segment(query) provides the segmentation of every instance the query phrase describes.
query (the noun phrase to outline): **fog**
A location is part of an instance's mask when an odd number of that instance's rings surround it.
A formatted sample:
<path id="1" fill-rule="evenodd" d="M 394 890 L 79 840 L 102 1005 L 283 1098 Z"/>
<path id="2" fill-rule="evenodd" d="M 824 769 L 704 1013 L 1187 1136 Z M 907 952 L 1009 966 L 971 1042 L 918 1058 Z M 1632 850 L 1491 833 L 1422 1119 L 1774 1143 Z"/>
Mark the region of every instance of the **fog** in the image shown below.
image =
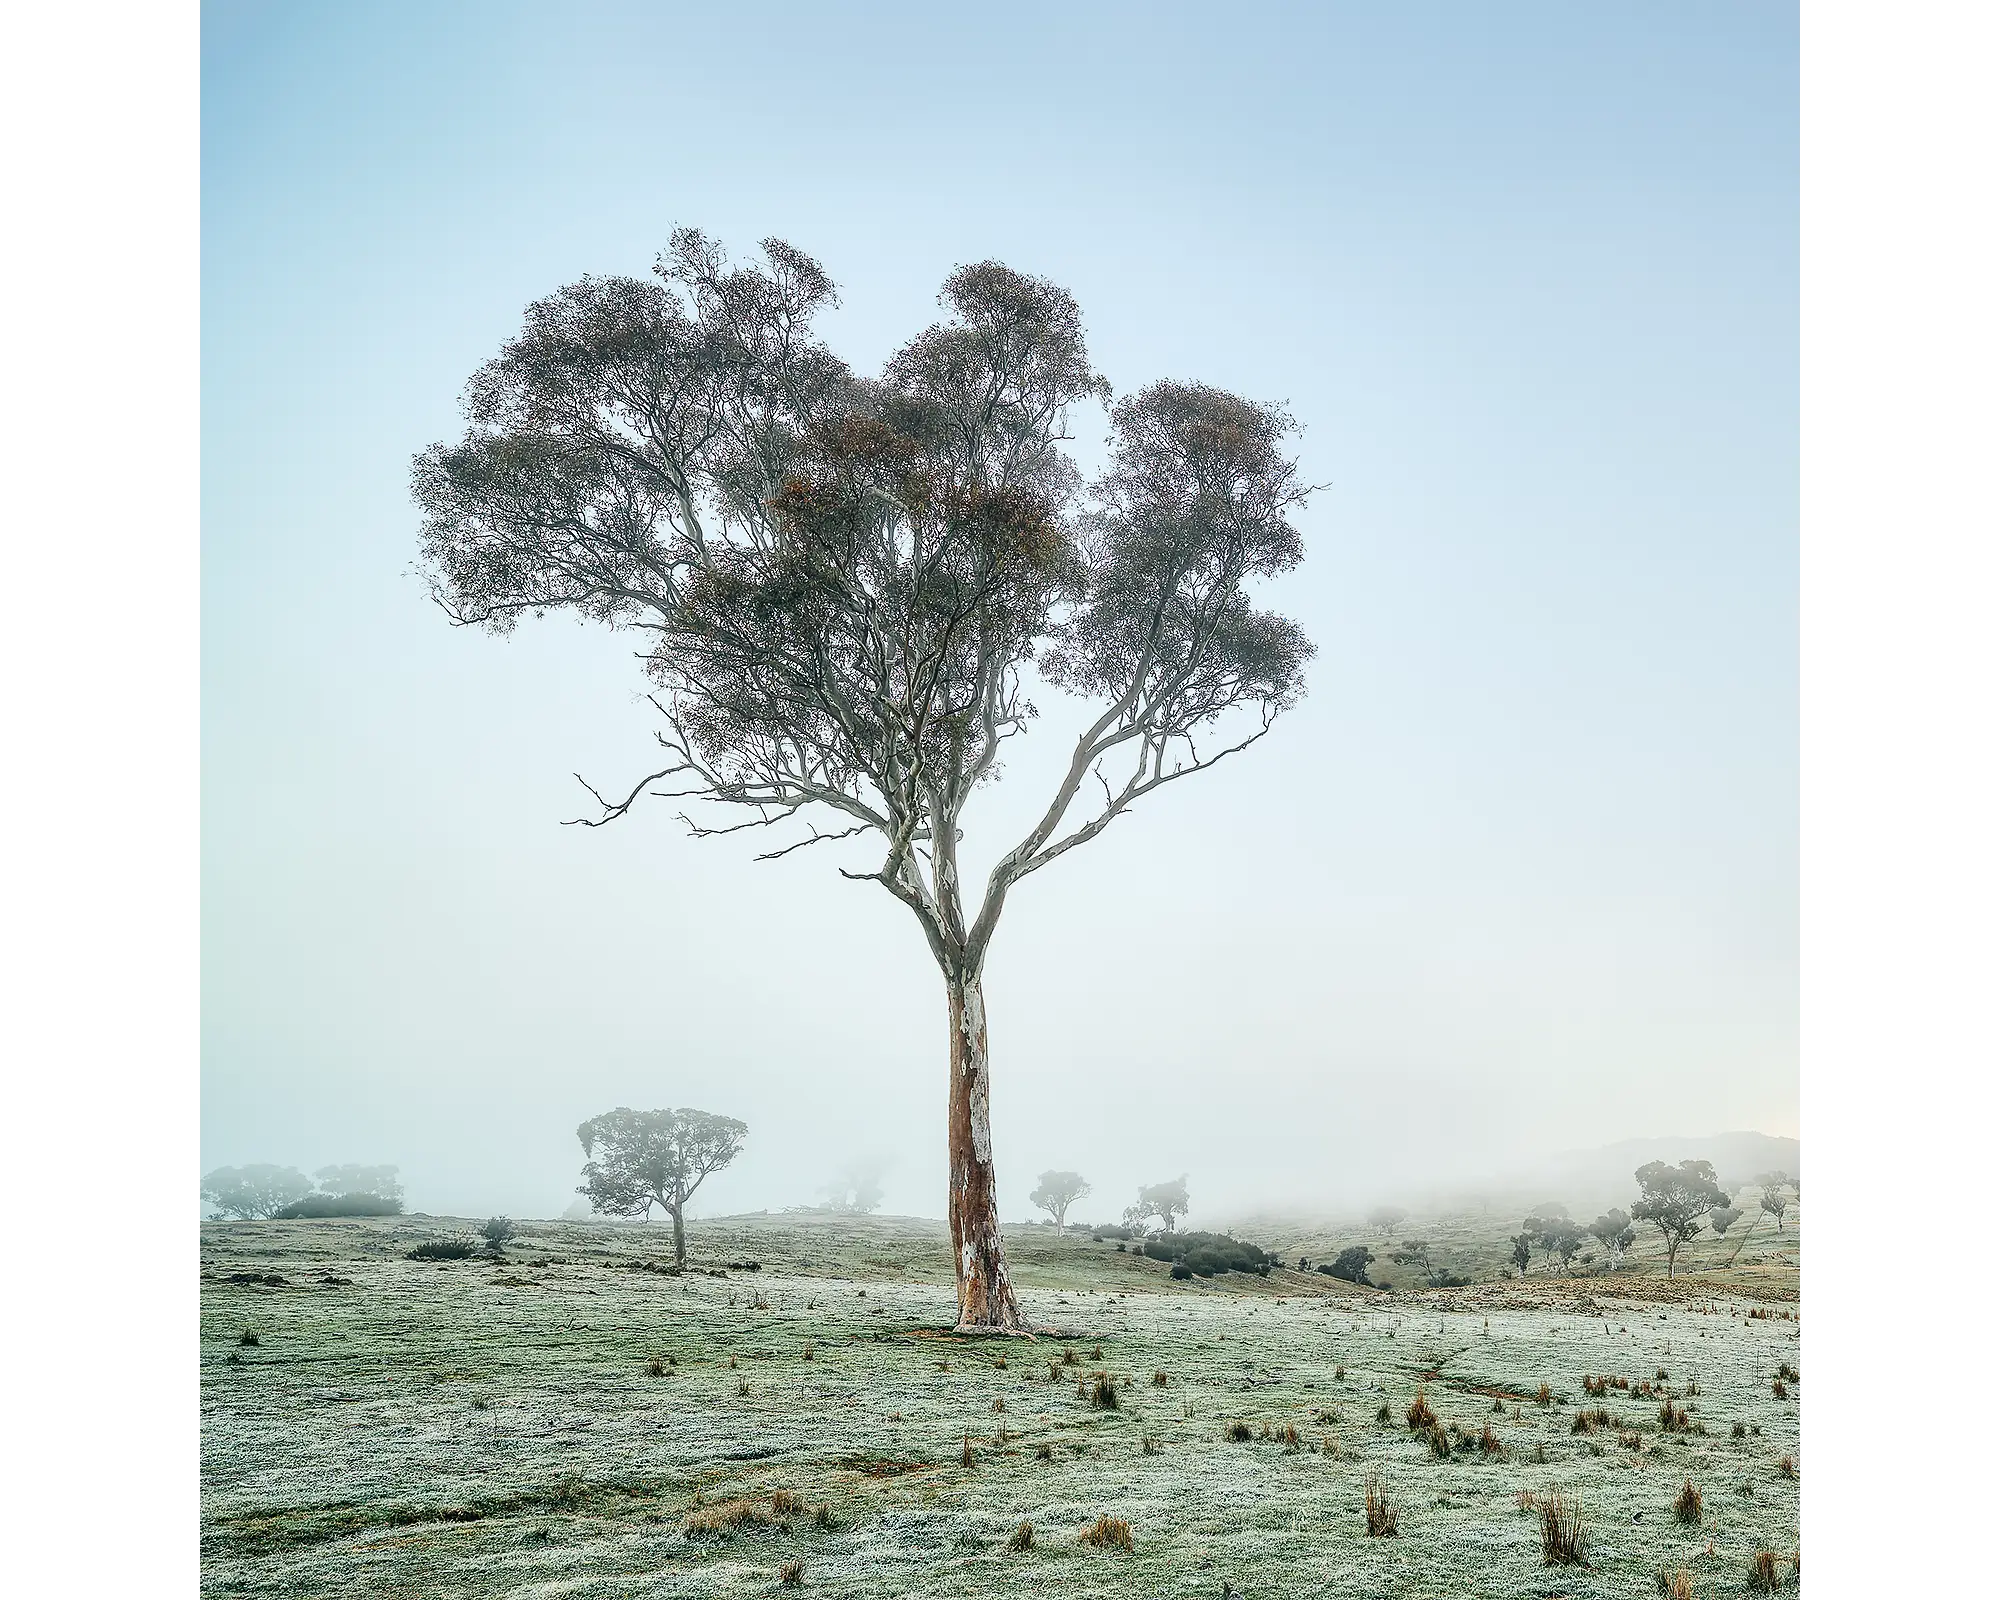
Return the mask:
<path id="1" fill-rule="evenodd" d="M 935 286 L 955 264 L 995 256 L 1078 294 L 1097 363 L 1120 393 L 1171 375 L 1287 402 L 1304 424 L 1306 566 L 1260 598 L 1298 617 L 1319 646 L 1307 700 L 1252 752 L 1162 792 L 1013 893 L 987 966 L 1002 1216 L 1019 1221 L 1042 1168 L 1076 1168 L 1096 1186 L 1074 1215 L 1114 1219 L 1140 1184 L 1188 1173 L 1195 1226 L 1260 1209 L 1331 1210 L 1437 1192 L 1627 1138 L 1797 1132 L 1796 115 L 1789 19 L 1738 14 L 1732 49 L 1702 50 L 1633 16 L 1460 17 L 1451 29 L 1332 12 L 1283 58 L 1171 12 L 1135 47 L 1116 19 L 1041 18 L 1053 55 L 961 38 L 920 12 L 884 43 L 799 15 L 759 81 L 785 113 L 745 128 L 738 75 L 680 70 L 761 48 L 738 24 L 609 6 L 549 39 L 516 10 L 217 11 L 205 29 L 203 1164 L 396 1162 L 414 1210 L 556 1216 L 575 1198 L 578 1122 L 613 1106 L 699 1106 L 749 1123 L 746 1151 L 699 1193 L 697 1214 L 824 1203 L 835 1186 L 877 1181 L 885 1212 L 943 1215 L 945 1026 L 943 986 L 907 910 L 834 869 L 871 865 L 861 841 L 756 864 L 757 840 L 690 840 L 665 802 L 602 829 L 563 827 L 589 796 L 649 771 L 650 717 L 629 641 L 554 618 L 502 640 L 449 628 L 415 576 L 409 458 L 459 428 L 457 391 L 534 297 L 586 272 L 643 272 L 675 223 L 699 224 L 742 253 L 773 232 L 821 258 L 844 293 L 824 332 L 865 369 L 932 318 Z M 1087 709 L 1049 690 L 1037 726 L 966 816 L 969 865 L 980 873 L 1039 813 Z M 1005 139 L 949 138 L 960 103 L 1007 90 L 1026 129 Z M 1087 467 L 1103 424 L 1076 423 Z"/>

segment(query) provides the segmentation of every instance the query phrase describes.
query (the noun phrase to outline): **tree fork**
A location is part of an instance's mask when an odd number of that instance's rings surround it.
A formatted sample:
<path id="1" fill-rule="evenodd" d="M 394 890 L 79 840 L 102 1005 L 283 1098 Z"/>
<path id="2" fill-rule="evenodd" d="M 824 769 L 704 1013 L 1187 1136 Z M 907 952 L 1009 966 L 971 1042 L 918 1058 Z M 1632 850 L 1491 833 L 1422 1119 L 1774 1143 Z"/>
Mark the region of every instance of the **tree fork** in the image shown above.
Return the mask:
<path id="1" fill-rule="evenodd" d="M 1007 1267 L 1000 1228 L 990 1126 L 990 1087 L 985 1009 L 980 977 L 947 978 L 950 1077 L 948 1115 L 950 1170 L 947 1208 L 953 1246 L 959 1308 L 958 1331 L 1026 1334 Z"/>

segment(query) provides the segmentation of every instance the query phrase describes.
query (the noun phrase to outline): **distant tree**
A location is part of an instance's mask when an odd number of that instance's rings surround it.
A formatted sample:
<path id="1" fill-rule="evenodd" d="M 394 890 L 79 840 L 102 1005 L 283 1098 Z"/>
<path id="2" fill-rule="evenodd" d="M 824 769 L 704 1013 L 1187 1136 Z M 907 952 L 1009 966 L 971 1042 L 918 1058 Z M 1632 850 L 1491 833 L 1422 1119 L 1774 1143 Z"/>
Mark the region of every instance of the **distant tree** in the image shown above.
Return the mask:
<path id="1" fill-rule="evenodd" d="M 821 1192 L 826 1198 L 826 1209 L 840 1215 L 870 1215 L 880 1207 L 884 1194 L 881 1179 L 884 1163 L 878 1160 L 864 1160 L 856 1163 L 845 1173 L 824 1187 Z"/>
<path id="2" fill-rule="evenodd" d="M 393 1164 L 371 1165 L 350 1163 L 321 1167 L 314 1174 L 323 1193 L 338 1195 L 373 1195 L 385 1200 L 400 1200 L 405 1196 L 399 1180 L 399 1168 Z"/>
<path id="3" fill-rule="evenodd" d="M 1567 1206 L 1560 1202 L 1550 1201 L 1539 1204 L 1534 1210 L 1534 1215 L 1554 1219 L 1570 1219 L 1570 1212 Z"/>
<path id="4" fill-rule="evenodd" d="M 1713 1206 L 1709 1213 L 1709 1226 L 1717 1237 L 1725 1236 L 1733 1225 L 1744 1214 L 1742 1209 L 1733 1205 Z"/>
<path id="5" fill-rule="evenodd" d="M 1674 1167 L 1658 1160 L 1640 1167 L 1634 1175 L 1642 1193 L 1631 1209 L 1633 1220 L 1655 1224 L 1667 1244 L 1669 1279 L 1673 1273 L 1679 1249 L 1699 1234 L 1709 1211 L 1714 1207 L 1727 1205 L 1728 1199 L 1715 1180 L 1713 1165 L 1705 1160 L 1685 1160 Z"/>
<path id="6" fill-rule="evenodd" d="M 1331 1263 L 1324 1264 L 1318 1269 L 1324 1274 L 1365 1286 L 1371 1286 L 1365 1269 L 1375 1258 L 1365 1245 L 1354 1245 L 1341 1250 Z"/>
<path id="7" fill-rule="evenodd" d="M 1036 1187 L 1029 1196 L 1030 1203 L 1050 1214 L 1056 1224 L 1059 1238 L 1063 1235 L 1067 1210 L 1076 1202 L 1092 1193 L 1092 1186 L 1076 1172 L 1051 1170 L 1041 1173 Z"/>
<path id="8" fill-rule="evenodd" d="M 1369 1212 L 1366 1219 L 1370 1227 L 1377 1229 L 1386 1236 L 1393 1233 L 1395 1229 L 1408 1219 L 1409 1213 L 1406 1208 L 1390 1205 L 1376 1206 Z"/>
<path id="9" fill-rule="evenodd" d="M 1142 1227 L 1152 1218 L 1159 1218 L 1164 1232 L 1172 1233 L 1176 1215 L 1185 1216 L 1190 1208 L 1186 1177 L 1185 1173 L 1178 1179 L 1139 1188 L 1137 1202 L 1124 1213 L 1127 1225 Z"/>
<path id="10" fill-rule="evenodd" d="M 694 1109 L 636 1111 L 622 1107 L 585 1121 L 576 1132 L 588 1159 L 578 1193 L 587 1197 L 596 1213 L 649 1219 L 654 1204 L 663 1207 L 673 1222 L 676 1266 L 685 1266 L 685 1205 L 708 1175 L 727 1166 L 741 1150 L 748 1128 L 742 1121 Z"/>
<path id="11" fill-rule="evenodd" d="M 1523 1232 L 1552 1264 L 1559 1261 L 1565 1271 L 1581 1246 L 1586 1231 L 1565 1216 L 1550 1215 L 1539 1211 L 1524 1220 L 1522 1227 Z"/>
<path id="12" fill-rule="evenodd" d="M 1404 1240 L 1400 1248 L 1390 1253 L 1390 1259 L 1397 1264 L 1416 1268 L 1422 1273 L 1428 1273 L 1431 1269 L 1430 1246 L 1427 1240 Z"/>
<path id="13" fill-rule="evenodd" d="M 1783 1232 L 1783 1221 L 1788 1202 L 1784 1193 L 1783 1174 L 1766 1174 L 1759 1201 L 1761 1211 L 1773 1216 L 1779 1232 Z"/>
<path id="14" fill-rule="evenodd" d="M 220 1167 L 201 1177 L 200 1196 L 225 1217 L 240 1219 L 267 1218 L 282 1208 L 312 1193 L 313 1183 L 295 1168 L 253 1163 L 242 1167 Z"/>
<path id="15" fill-rule="evenodd" d="M 1533 1254 L 1539 1243 L 1539 1232 L 1525 1229 L 1521 1232 L 1509 1238 L 1510 1261 L 1520 1275 L 1526 1276 Z"/>
<path id="16" fill-rule="evenodd" d="M 1620 1208 L 1612 1207 L 1588 1225 L 1585 1232 L 1598 1240 L 1605 1249 L 1617 1257 L 1633 1243 L 1634 1235 L 1628 1215 Z"/>
<path id="17" fill-rule="evenodd" d="M 654 686 L 662 766 L 598 802 L 592 826 L 624 816 L 648 794 L 717 807 L 689 830 L 707 836 L 766 826 L 792 829 L 765 857 L 862 837 L 882 852 L 846 878 L 875 883 L 912 913 L 943 982 L 949 1022 L 947 1211 L 962 1328 L 1021 1329 L 1000 1231 L 984 968 L 1005 905 L 1024 880 L 1098 837 L 1152 794 L 1250 748 L 1300 696 L 1312 645 L 1296 622 L 1255 604 L 1254 585 L 1296 568 L 1305 552 L 1293 517 L 1310 493 L 1285 445 L 1297 426 L 1284 412 L 1199 383 L 1160 382 L 1119 400 L 1089 362 L 1077 301 L 1061 287 L 988 261 L 958 267 L 943 284 L 944 315 L 867 377 L 826 346 L 813 323 L 838 297 L 822 265 L 782 240 L 765 240 L 763 262 L 738 265 L 698 230 L 678 229 L 650 277 L 586 276 L 530 305 L 521 331 L 466 386 L 467 434 L 417 458 L 412 491 L 424 515 L 422 566 L 449 621 L 505 634 L 520 619 L 560 610 L 621 633 Z M 979 880 L 959 862 L 967 805 L 1002 776 L 1007 744 L 1030 729 L 1037 683 L 1087 700 L 1082 729 L 1028 827 Z M 1068 446 L 1075 407 L 1108 407 L 1104 471 L 1088 488 Z"/>
<path id="18" fill-rule="evenodd" d="M 518 1229 L 511 1219 L 504 1216 L 495 1216 L 488 1219 L 479 1230 L 489 1252 L 496 1256 L 501 1254 L 506 1244 L 517 1237 Z"/>

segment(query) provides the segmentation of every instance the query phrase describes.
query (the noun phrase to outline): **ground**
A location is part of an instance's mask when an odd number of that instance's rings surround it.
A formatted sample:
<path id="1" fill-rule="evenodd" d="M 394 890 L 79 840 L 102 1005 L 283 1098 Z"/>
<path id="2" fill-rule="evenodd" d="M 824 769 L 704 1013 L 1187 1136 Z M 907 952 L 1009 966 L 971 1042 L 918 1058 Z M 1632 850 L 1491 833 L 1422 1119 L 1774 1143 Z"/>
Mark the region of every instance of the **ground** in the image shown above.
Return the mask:
<path id="1" fill-rule="evenodd" d="M 797 1561 L 805 1592 L 834 1596 L 1651 1596 L 1662 1567 L 1688 1567 L 1699 1595 L 1743 1594 L 1753 1554 L 1774 1550 L 1787 1589 L 1797 1581 L 1799 1385 L 1772 1381 L 1800 1365 L 1793 1220 L 1779 1261 L 1667 1282 L 1643 1263 L 1617 1275 L 1496 1281 L 1469 1290 L 1375 1294 L 1308 1272 L 1173 1282 L 1163 1265 L 1079 1236 L 1009 1228 L 1009 1251 L 1035 1339 L 956 1338 L 943 1224 L 789 1214 L 694 1224 L 690 1273 L 668 1276 L 666 1229 L 573 1222 L 528 1223 L 503 1262 L 408 1260 L 408 1249 L 467 1226 L 446 1218 L 202 1224 L 203 1592 L 213 1595 L 641 1598 L 780 1593 L 780 1567 Z M 1584 1510 L 1589 1567 L 1545 1567 L 1537 1513 L 1516 1498 L 1560 1489 Z M 1404 1419 L 1420 1387 L 1444 1429 L 1493 1430 L 1499 1450 L 1455 1449 L 1443 1460 Z M 1362 1507 L 1371 1474 L 1398 1511 L 1397 1536 L 1369 1538 Z M 1425 1219 L 1402 1232 L 1484 1239 L 1484 1219 Z M 1132 1549 L 1079 1542 L 1101 1515 L 1129 1523 Z M 1686 1480 L 1703 1496 L 1699 1523 L 1677 1523 L 1671 1505 Z M 1603 1405 L 1615 1426 L 1579 1435 L 1576 1414 Z M 1662 1430 L 1661 1397 L 1688 1412 L 1688 1431 Z M 1600 1400 L 1583 1389 L 1595 1374 L 1627 1381 Z M 1118 1404 L 1092 1404 L 1101 1371 Z M 1028 1522 L 1033 1548 L 1008 1543 Z"/>

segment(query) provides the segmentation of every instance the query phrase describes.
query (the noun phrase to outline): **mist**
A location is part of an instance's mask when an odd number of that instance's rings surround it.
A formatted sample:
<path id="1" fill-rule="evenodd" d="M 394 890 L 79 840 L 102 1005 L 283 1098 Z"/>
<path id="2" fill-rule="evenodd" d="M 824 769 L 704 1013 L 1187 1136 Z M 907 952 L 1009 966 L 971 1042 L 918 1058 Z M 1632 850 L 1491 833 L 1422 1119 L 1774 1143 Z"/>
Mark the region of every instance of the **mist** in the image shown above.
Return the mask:
<path id="1" fill-rule="evenodd" d="M 651 717 L 629 641 L 553 619 L 501 639 L 450 629 L 414 576 L 410 457 L 457 430 L 460 385 L 515 329 L 526 301 L 584 273 L 644 272 L 676 222 L 703 225 L 741 254 L 774 233 L 821 259 L 843 289 L 828 341 L 865 371 L 928 323 L 945 273 L 989 256 L 1062 283 L 1082 301 L 1095 361 L 1121 394 L 1161 376 L 1198 378 L 1288 406 L 1304 425 L 1306 565 L 1258 599 L 1298 618 L 1319 648 L 1306 701 L 1252 752 L 1153 797 L 1014 893 L 987 965 L 1001 1215 L 1018 1222 L 1041 1169 L 1076 1168 L 1096 1186 L 1076 1215 L 1113 1219 L 1141 1184 L 1188 1173 L 1195 1226 L 1267 1210 L 1326 1211 L 1457 1189 L 1626 1139 L 1797 1130 L 1795 101 L 1738 83 L 1771 70 L 1756 48 L 1706 55 L 1633 19 L 1576 19 L 1602 71 L 1587 80 L 1473 14 L 1404 72 L 1395 17 L 1330 21 L 1311 69 L 1326 81 L 1262 117 L 1272 65 L 1214 41 L 1216 125 L 1171 115 L 1103 18 L 1065 24 L 1092 104 L 1016 152 L 936 148 L 918 135 L 949 97 L 812 30 L 773 70 L 802 117 L 843 115 L 817 64 L 847 50 L 842 93 L 891 108 L 842 135 L 863 182 L 836 196 L 787 130 L 732 130 L 658 160 L 658 83 L 673 75 L 681 127 L 733 127 L 724 89 L 667 72 L 685 40 L 612 7 L 582 73 L 543 72 L 580 46 L 497 8 L 465 67 L 449 24 L 413 14 L 384 53 L 315 12 L 215 18 L 204 117 L 203 1164 L 395 1162 L 415 1211 L 554 1217 L 576 1198 L 579 1121 L 611 1107 L 698 1106 L 748 1123 L 747 1149 L 697 1195 L 697 1215 L 823 1204 L 830 1185 L 867 1167 L 890 1214 L 943 1215 L 946 1022 L 942 986 L 913 919 L 884 892 L 836 873 L 873 864 L 857 842 L 757 864 L 758 842 L 689 839 L 664 801 L 600 830 L 560 825 L 590 809 L 574 773 L 609 790 L 651 770 Z M 1043 690 L 1038 724 L 967 813 L 968 871 L 981 873 L 1041 809 L 1087 710 Z M 1078 460 L 1093 467 L 1103 418 L 1078 417 Z M 1521 114 L 1558 77 L 1548 120 Z"/>

